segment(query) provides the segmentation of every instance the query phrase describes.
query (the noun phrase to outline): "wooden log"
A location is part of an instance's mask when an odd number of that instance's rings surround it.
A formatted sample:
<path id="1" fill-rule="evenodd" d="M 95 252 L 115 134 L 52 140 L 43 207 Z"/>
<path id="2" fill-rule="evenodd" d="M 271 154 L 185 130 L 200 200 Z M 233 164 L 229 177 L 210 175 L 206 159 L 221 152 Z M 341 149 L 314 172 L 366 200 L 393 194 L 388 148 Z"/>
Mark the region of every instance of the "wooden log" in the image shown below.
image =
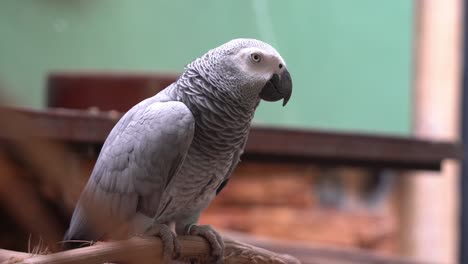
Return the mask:
<path id="1" fill-rule="evenodd" d="M 325 246 L 320 246 L 308 243 L 288 242 L 261 238 L 234 232 L 222 232 L 232 239 L 224 238 L 227 248 L 225 256 L 225 263 L 280 263 L 284 264 L 291 263 L 316 264 L 380 264 L 384 263 L 401 264 L 427 264 L 432 262 L 418 262 L 396 257 L 386 256 L 355 249 L 348 249 Z M 131 263 L 136 260 L 140 263 L 157 263 L 161 254 L 161 243 L 159 239 L 151 239 L 135 238 L 127 241 L 99 243 L 94 246 L 48 255 L 34 255 L 21 252 L 14 252 L 0 249 L 0 263 L 4 264 L 17 263 L 86 263 L 100 263 L 111 260 L 119 260 Z M 209 250 L 208 244 L 202 239 L 198 237 L 183 237 L 181 241 L 183 247 L 182 254 L 188 258 L 207 254 Z M 270 251 L 286 253 L 281 255 Z M 289 256 L 293 254 L 296 258 Z M 235 240 L 243 241 L 242 243 Z"/>
<path id="2" fill-rule="evenodd" d="M 46 255 L 29 256 L 21 252 L 14 254 L 10 251 L 0 251 L 0 260 L 4 260 L 2 264 L 12 263 L 45 264 L 99 264 L 107 262 L 128 263 L 161 263 L 162 253 L 162 243 L 160 239 L 156 238 L 144 238 L 136 237 L 129 240 L 110 242 L 103 242 L 92 246 Z M 264 263 L 293 264 L 300 263 L 300 261 L 289 255 L 279 254 L 234 240 L 225 238 L 225 247 L 224 263 L 229 264 L 257 263 L 260 264 Z M 179 262 L 187 262 L 191 259 L 195 258 L 200 259 L 205 262 L 210 250 L 209 245 L 205 240 L 199 237 L 191 237 L 187 236 L 178 238 L 182 246 L 181 256 L 184 261 Z"/>
<path id="3" fill-rule="evenodd" d="M 13 263 L 20 262 L 25 259 L 29 258 L 33 256 L 33 254 L 22 252 L 15 251 L 3 249 L 0 249 L 0 263 Z"/>

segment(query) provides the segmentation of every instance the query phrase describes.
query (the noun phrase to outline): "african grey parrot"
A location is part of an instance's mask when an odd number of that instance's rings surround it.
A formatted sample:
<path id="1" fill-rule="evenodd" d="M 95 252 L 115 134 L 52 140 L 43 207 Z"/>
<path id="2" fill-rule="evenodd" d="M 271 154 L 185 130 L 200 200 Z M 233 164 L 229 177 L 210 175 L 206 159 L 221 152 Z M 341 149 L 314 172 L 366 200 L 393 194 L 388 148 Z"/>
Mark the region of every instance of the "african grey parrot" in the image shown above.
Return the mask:
<path id="1" fill-rule="evenodd" d="M 186 66 L 184 73 L 172 84 L 154 96 L 139 103 L 132 108 L 119 120 L 106 139 L 89 180 L 82 193 L 74 212 L 64 240 L 95 240 L 102 239 L 122 225 L 127 225 L 128 234 L 148 234 L 160 236 L 163 242 L 165 257 L 177 258 L 180 248 L 174 232 L 179 235 L 201 235 L 210 243 L 212 256 L 216 262 L 222 261 L 224 245 L 218 233 L 208 226 L 195 225 L 201 213 L 224 187 L 237 164 L 245 146 L 254 112 L 261 99 L 268 101 L 277 101 L 283 98 L 283 107 L 288 101 L 292 92 L 292 81 L 285 62 L 277 51 L 267 43 L 253 39 L 235 39 L 209 51 Z M 97 227 L 97 223 L 88 209 L 94 206 L 95 212 L 107 219 Z"/>

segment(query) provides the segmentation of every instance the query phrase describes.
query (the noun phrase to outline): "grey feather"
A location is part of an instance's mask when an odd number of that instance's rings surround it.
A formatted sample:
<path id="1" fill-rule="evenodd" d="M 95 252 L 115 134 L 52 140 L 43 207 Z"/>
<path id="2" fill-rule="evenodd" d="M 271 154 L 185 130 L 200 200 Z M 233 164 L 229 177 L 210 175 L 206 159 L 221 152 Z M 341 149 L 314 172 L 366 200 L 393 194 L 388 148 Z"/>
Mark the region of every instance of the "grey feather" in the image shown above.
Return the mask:
<path id="1" fill-rule="evenodd" d="M 194 130 L 194 119 L 189 109 L 182 102 L 157 102 L 156 98 L 152 98 L 137 105 L 126 114 L 122 118 L 111 132 L 103 147 L 91 176 L 80 199 L 71 221 L 65 240 L 72 239 L 83 239 L 92 240 L 99 239 L 107 230 L 93 230 L 90 216 L 83 209 L 91 204 L 99 206 L 101 217 L 108 217 L 119 222 L 128 220 L 136 214 L 137 210 L 147 215 L 154 215 L 157 209 L 153 205 L 158 204 L 164 190 L 181 165 L 193 138 Z"/>

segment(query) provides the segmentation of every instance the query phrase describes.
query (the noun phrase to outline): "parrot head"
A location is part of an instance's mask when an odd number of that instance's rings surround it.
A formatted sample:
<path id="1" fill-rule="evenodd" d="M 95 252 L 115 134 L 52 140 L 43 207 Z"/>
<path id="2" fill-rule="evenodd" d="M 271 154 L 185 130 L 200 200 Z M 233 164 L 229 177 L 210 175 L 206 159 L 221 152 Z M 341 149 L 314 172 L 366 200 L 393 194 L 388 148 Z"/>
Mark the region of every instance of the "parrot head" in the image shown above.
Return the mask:
<path id="1" fill-rule="evenodd" d="M 202 77 L 225 94 L 231 94 L 247 102 L 257 102 L 261 99 L 268 101 L 277 101 L 283 99 L 283 107 L 288 103 L 292 93 L 292 80 L 286 64 L 278 52 L 270 45 L 264 42 L 254 39 L 235 39 L 209 51 L 204 55 L 187 66 L 190 69 L 196 70 Z"/>

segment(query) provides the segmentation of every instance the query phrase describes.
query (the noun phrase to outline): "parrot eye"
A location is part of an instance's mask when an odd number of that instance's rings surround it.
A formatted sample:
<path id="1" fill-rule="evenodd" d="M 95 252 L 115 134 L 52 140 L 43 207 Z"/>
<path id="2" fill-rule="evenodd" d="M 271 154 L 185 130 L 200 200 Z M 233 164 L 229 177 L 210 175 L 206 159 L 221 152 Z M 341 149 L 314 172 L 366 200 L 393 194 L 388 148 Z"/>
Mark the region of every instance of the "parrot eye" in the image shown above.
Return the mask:
<path id="1" fill-rule="evenodd" d="M 260 62 L 262 58 L 260 54 L 256 53 L 252 53 L 250 57 L 252 61 L 252 62 L 257 63 L 259 63 Z"/>

